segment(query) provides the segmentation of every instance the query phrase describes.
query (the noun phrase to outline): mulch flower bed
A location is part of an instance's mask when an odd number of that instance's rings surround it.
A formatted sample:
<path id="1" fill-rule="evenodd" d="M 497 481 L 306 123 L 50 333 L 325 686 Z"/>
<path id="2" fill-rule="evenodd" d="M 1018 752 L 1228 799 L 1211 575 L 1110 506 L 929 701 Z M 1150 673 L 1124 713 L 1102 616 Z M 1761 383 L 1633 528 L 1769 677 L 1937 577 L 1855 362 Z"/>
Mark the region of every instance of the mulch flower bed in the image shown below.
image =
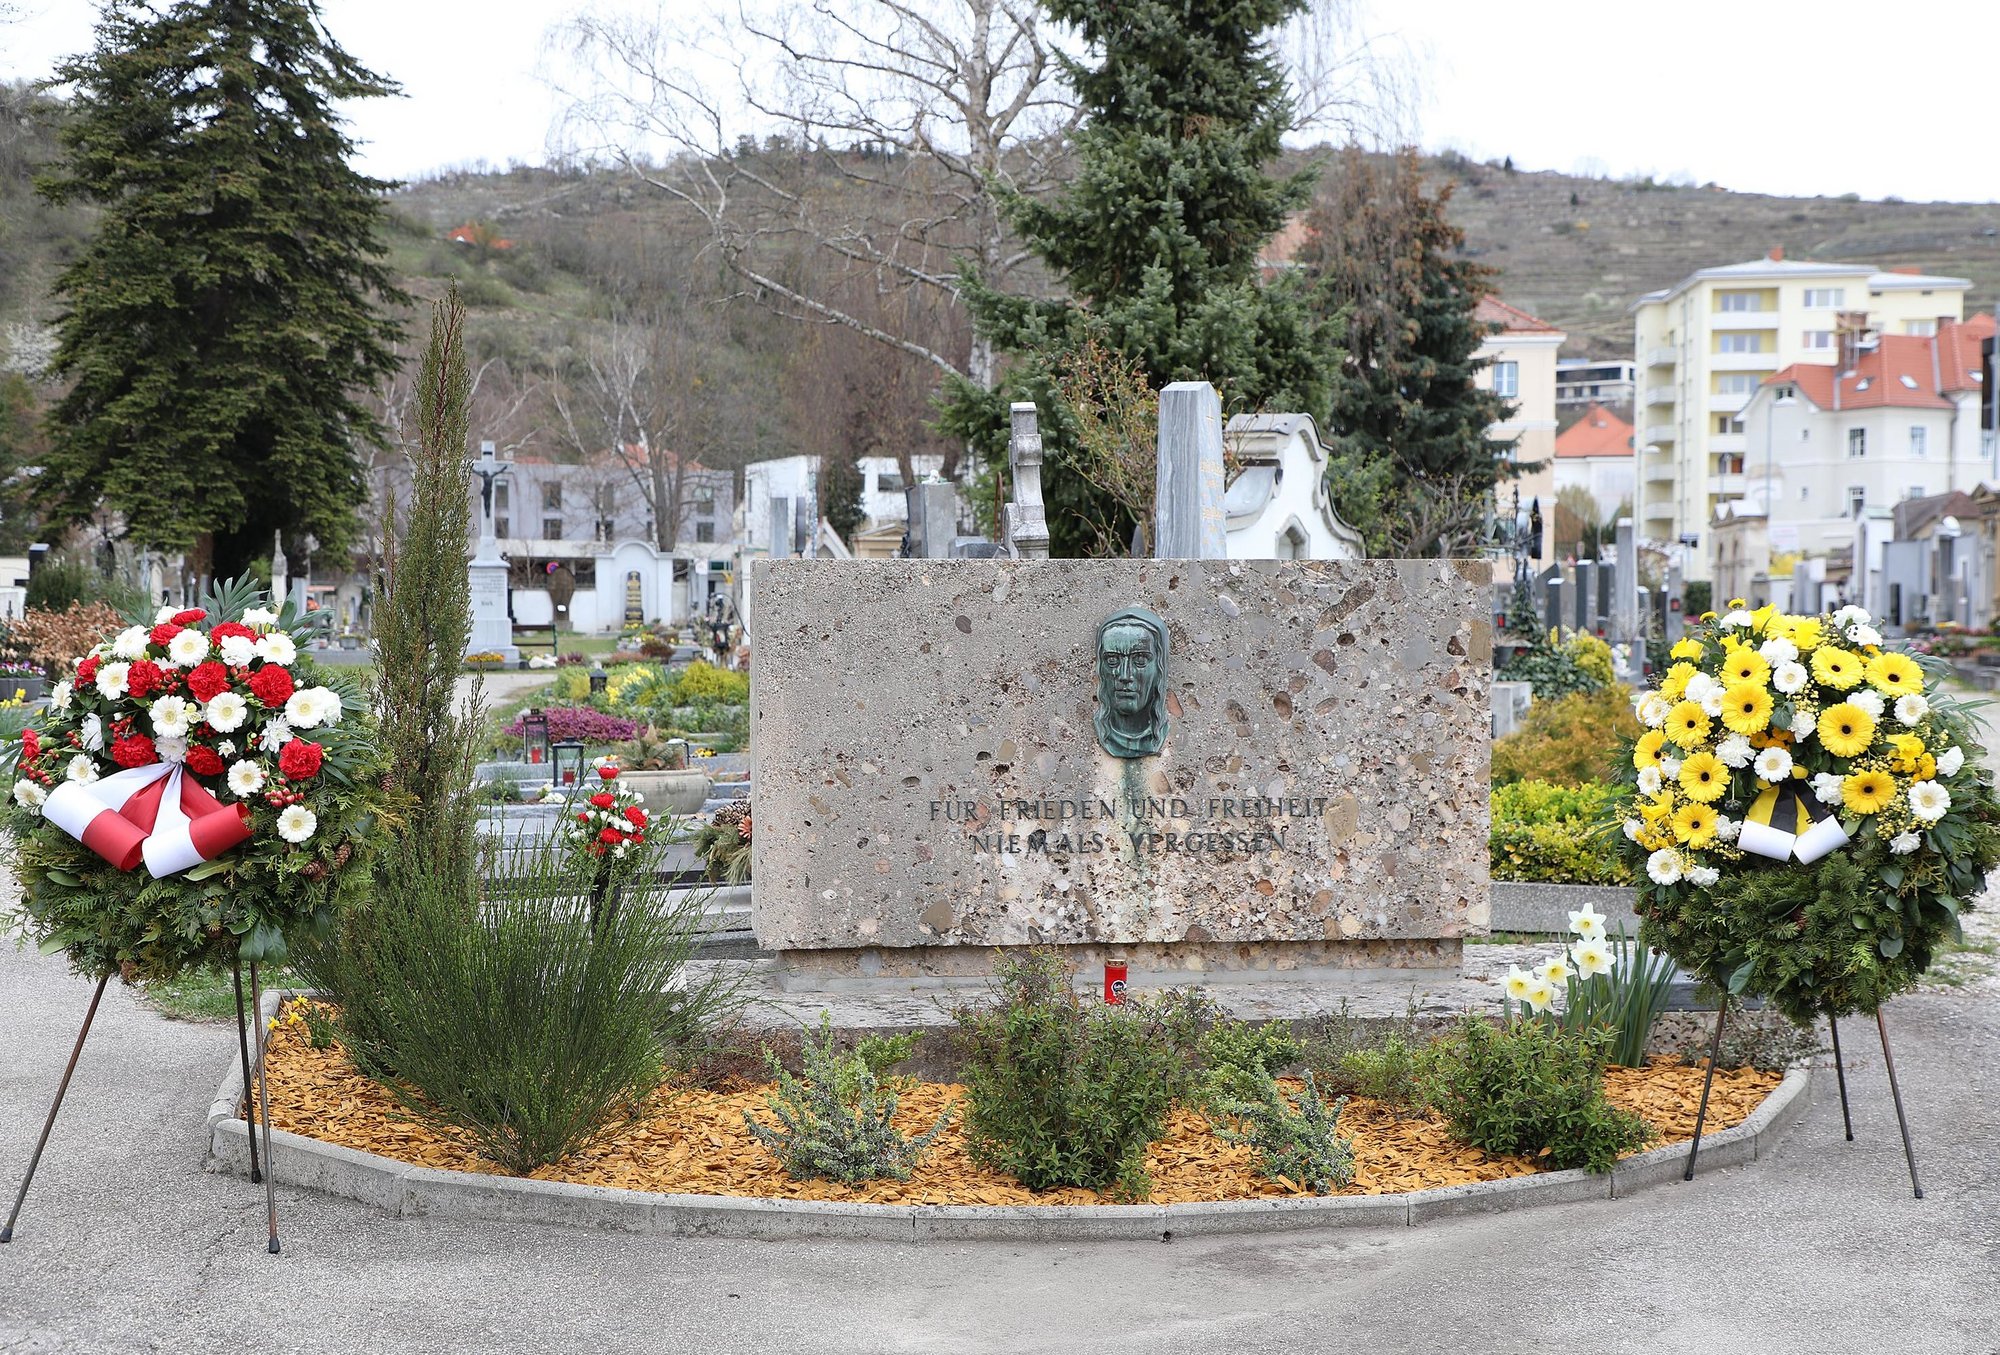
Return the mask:
<path id="1" fill-rule="evenodd" d="M 972 1161 L 956 1118 L 905 1183 L 887 1179 L 860 1186 L 789 1179 L 744 1129 L 745 1108 L 769 1123 L 763 1085 L 724 1090 L 668 1088 L 654 1097 L 638 1120 L 590 1149 L 533 1173 L 534 1179 L 657 1192 L 893 1204 L 1057 1205 L 1114 1203 L 1110 1196 L 1079 1188 L 1036 1192 Z M 356 1071 L 338 1046 L 314 1050 L 302 1024 L 282 1022 L 272 1036 L 269 1075 L 274 1127 L 423 1167 L 492 1174 L 503 1171 L 447 1134 L 418 1123 L 382 1088 Z M 1356 1168 L 1348 1196 L 1393 1193 L 1532 1174 L 1541 1168 L 1529 1157 L 1495 1157 L 1455 1142 L 1435 1116 L 1402 1117 L 1367 1099 L 1354 1098 L 1341 1114 L 1341 1132 L 1352 1136 Z M 1222 1142 L 1198 1112 L 1177 1110 L 1147 1156 L 1154 1204 L 1281 1197 L 1300 1193 L 1255 1172 L 1250 1147 Z M 1703 1069 L 1662 1059 L 1644 1069 L 1611 1068 L 1605 1076 L 1608 1100 L 1643 1116 L 1659 1133 L 1652 1146 L 1686 1140 L 1692 1134 Z M 1717 1071 L 1705 1131 L 1712 1133 L 1742 1123 L 1781 1080 L 1780 1074 L 1745 1068 Z M 925 1082 L 902 1097 L 896 1121 L 906 1132 L 921 1133 L 964 1090 L 957 1085 Z"/>

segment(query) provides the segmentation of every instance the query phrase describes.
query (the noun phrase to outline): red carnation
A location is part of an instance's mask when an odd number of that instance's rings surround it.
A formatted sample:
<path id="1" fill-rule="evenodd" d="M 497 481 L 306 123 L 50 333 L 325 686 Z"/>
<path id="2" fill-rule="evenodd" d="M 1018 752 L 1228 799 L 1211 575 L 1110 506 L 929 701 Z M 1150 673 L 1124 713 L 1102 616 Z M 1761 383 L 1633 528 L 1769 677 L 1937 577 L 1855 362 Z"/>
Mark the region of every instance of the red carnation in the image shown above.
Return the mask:
<path id="1" fill-rule="evenodd" d="M 198 665 L 187 674 L 187 686 L 195 698 L 205 704 L 229 688 L 230 682 L 227 670 L 223 664 L 213 659 Z"/>
<path id="2" fill-rule="evenodd" d="M 648 819 L 645 811 L 636 805 L 627 807 L 624 811 L 624 816 L 629 822 L 638 827 L 643 827 L 647 825 Z"/>
<path id="3" fill-rule="evenodd" d="M 248 684 L 252 693 L 268 707 L 280 707 L 294 694 L 295 686 L 291 673 L 283 666 L 275 664 L 265 664 L 250 678 Z"/>
<path id="4" fill-rule="evenodd" d="M 164 648 L 185 628 L 170 621 L 153 626 L 149 633 L 149 639 L 153 644 Z"/>
<path id="5" fill-rule="evenodd" d="M 114 740 L 111 750 L 112 760 L 122 767 L 130 769 L 150 765 L 159 761 L 157 750 L 152 739 L 143 735 L 134 735 Z"/>
<path id="6" fill-rule="evenodd" d="M 202 609 L 187 609 L 176 613 L 171 618 L 171 623 L 183 626 L 192 625 L 206 619 L 207 615 L 206 611 Z"/>
<path id="7" fill-rule="evenodd" d="M 165 675 L 159 666 L 150 660 L 141 659 L 131 663 L 128 670 L 127 683 L 128 695 L 135 699 L 145 699 L 165 683 Z"/>
<path id="8" fill-rule="evenodd" d="M 586 813 L 578 813 L 576 817 L 579 823 L 587 823 L 589 819 L 589 815 Z"/>
<path id="9" fill-rule="evenodd" d="M 100 659 L 94 655 L 80 661 L 77 668 L 77 684 L 86 685 L 94 682 L 100 663 Z"/>
<path id="10" fill-rule="evenodd" d="M 283 776 L 290 780 L 296 781 L 308 779 L 317 774 L 323 763 L 323 750 L 321 746 L 302 739 L 295 738 L 284 745 L 279 754 L 279 767 Z"/>
<path id="11" fill-rule="evenodd" d="M 599 773 L 603 781 L 609 782 L 615 779 L 619 774 L 619 769 L 614 766 L 604 766 L 599 769 Z"/>
<path id="12" fill-rule="evenodd" d="M 609 792 L 599 792 L 590 797 L 591 804 L 601 809 L 611 809 L 615 804 L 615 797 Z"/>
<path id="13" fill-rule="evenodd" d="M 599 841 L 607 845 L 614 845 L 624 841 L 624 835 L 614 828 L 606 827 L 599 832 Z"/>
<path id="14" fill-rule="evenodd" d="M 39 755 L 40 749 L 38 733 L 32 728 L 24 728 L 21 734 L 21 762 L 25 763 L 34 761 Z"/>
<path id="15" fill-rule="evenodd" d="M 233 636 L 252 640 L 256 639 L 256 633 L 250 628 L 237 622 L 224 622 L 213 627 L 210 632 L 210 639 L 218 645 L 222 640 Z"/>
<path id="16" fill-rule="evenodd" d="M 197 745 L 189 748 L 185 760 L 185 764 L 189 771 L 201 776 L 219 776 L 225 771 L 225 765 L 222 758 L 213 748 Z"/>

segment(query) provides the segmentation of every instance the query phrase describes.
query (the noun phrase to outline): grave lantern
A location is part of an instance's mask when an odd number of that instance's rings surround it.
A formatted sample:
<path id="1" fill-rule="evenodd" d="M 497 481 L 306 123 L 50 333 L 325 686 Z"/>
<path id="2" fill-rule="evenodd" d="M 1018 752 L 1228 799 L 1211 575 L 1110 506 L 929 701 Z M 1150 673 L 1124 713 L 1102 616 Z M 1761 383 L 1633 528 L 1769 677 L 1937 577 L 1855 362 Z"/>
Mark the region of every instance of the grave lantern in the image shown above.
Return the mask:
<path id="1" fill-rule="evenodd" d="M 559 786 L 573 789 L 580 782 L 584 763 L 585 743 L 572 739 L 554 741 L 551 747 L 554 781 Z"/>
<path id="2" fill-rule="evenodd" d="M 550 748 L 548 718 L 545 712 L 539 709 L 530 709 L 522 717 L 523 761 L 532 765 L 541 765 L 549 762 Z"/>
<path id="3" fill-rule="evenodd" d="M 606 691 L 608 680 L 608 675 L 601 665 L 594 665 L 589 674 L 590 693 L 594 696 L 601 695 Z"/>

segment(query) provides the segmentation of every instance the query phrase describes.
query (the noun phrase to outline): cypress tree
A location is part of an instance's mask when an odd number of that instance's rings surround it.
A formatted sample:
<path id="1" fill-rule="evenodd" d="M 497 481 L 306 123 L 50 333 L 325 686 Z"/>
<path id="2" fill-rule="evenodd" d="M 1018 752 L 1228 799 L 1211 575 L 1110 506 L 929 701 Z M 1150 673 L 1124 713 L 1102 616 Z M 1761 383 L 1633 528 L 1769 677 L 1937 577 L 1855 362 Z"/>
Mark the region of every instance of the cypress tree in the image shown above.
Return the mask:
<path id="1" fill-rule="evenodd" d="M 274 530 L 318 536 L 320 552 L 336 557 L 352 543 L 365 490 L 358 444 L 380 443 L 381 430 L 356 393 L 394 369 L 397 328 L 376 306 L 407 303 L 381 262 L 385 182 L 360 175 L 347 164 L 354 147 L 334 109 L 335 101 L 392 95 L 397 87 L 353 61 L 326 33 L 310 0 L 179 0 L 157 10 L 131 0 L 109 0 L 97 24 L 94 49 L 59 65 L 54 83 L 74 87 L 74 112 L 62 130 L 63 159 L 37 186 L 53 203 L 92 202 L 103 209 L 96 235 L 55 284 L 63 309 L 53 373 L 71 384 L 52 412 L 43 491 L 51 513 L 77 520 L 104 506 L 123 516 L 127 536 L 142 547 L 193 552 L 195 570 L 228 577 L 271 550 Z"/>
<path id="2" fill-rule="evenodd" d="M 1325 422 L 1338 353 L 1338 323 L 1309 305 L 1301 280 L 1285 274 L 1267 282 L 1259 263 L 1263 247 L 1310 194 L 1311 171 L 1278 178 L 1268 173 L 1292 114 L 1281 64 L 1264 35 L 1303 7 L 1304 0 L 1045 0 L 1047 14 L 1078 31 L 1092 55 L 1088 61 L 1065 60 L 1067 77 L 1085 114 L 1074 144 L 1074 178 L 1050 199 L 1004 198 L 1007 219 L 1068 292 L 1056 301 L 1004 294 L 969 274 L 962 289 L 977 330 L 1013 359 L 1008 380 L 992 392 L 951 377 L 942 393 L 940 427 L 995 457 L 1005 448 L 1009 400 L 1033 398 L 1041 409 L 1047 457 L 1043 474 L 1055 554 L 1081 554 L 1098 534 L 1090 525 L 1124 513 L 1105 535 L 1128 536 L 1130 518 L 1078 474 L 1076 422 L 1056 395 L 1056 381 L 1091 341 L 1136 363 L 1154 388 L 1176 380 L 1209 380 L 1230 409 L 1304 411 Z"/>

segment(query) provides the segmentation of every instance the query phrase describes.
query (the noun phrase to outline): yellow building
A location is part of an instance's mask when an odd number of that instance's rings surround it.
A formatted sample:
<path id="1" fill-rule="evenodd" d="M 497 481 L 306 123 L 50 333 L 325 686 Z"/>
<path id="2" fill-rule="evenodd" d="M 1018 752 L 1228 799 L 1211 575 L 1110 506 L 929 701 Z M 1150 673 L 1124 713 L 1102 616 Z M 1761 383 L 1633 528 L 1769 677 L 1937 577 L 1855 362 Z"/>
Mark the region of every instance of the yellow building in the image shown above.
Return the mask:
<path id="1" fill-rule="evenodd" d="M 1765 259 L 1696 271 L 1672 287 L 1645 295 L 1633 307 L 1639 386 L 1635 423 L 1639 467 L 1635 513 L 1642 539 L 1664 547 L 1694 539 L 1683 555 L 1687 578 L 1712 579 L 1715 561 L 1709 532 L 1719 506 L 1743 496 L 1746 443 L 1740 412 L 1766 377 L 1794 363 L 1836 364 L 1842 330 L 1914 335 L 1932 334 L 1941 319 L 1961 320 L 1969 280 L 1902 271 L 1880 272 L 1868 266 L 1786 260 L 1777 250 Z"/>
<path id="2" fill-rule="evenodd" d="M 1493 440 L 1514 440 L 1513 463 L 1526 469 L 1513 478 L 1504 478 L 1496 485 L 1496 503 L 1502 515 L 1512 507 L 1516 490 L 1522 514 L 1538 506 L 1544 523 L 1541 555 L 1534 562 L 1537 569 L 1552 563 L 1556 553 L 1554 537 L 1557 356 L 1567 334 L 1521 309 L 1490 295 L 1481 298 L 1474 316 L 1492 330 L 1474 355 L 1486 364 L 1478 370 L 1475 383 L 1513 402 L 1510 416 L 1487 430 Z M 1511 579 L 1511 564 L 1500 572 Z"/>

